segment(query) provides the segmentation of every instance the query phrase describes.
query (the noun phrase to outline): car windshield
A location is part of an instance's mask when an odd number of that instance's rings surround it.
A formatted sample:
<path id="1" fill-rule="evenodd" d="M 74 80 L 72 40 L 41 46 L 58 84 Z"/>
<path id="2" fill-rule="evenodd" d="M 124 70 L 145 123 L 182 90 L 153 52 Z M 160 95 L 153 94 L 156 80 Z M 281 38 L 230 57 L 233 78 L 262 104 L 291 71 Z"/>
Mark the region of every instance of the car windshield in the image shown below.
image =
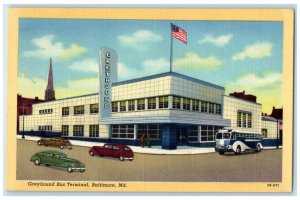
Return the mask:
<path id="1" fill-rule="evenodd" d="M 65 139 L 62 141 L 66 142 L 70 142 L 68 140 Z"/>
<path id="2" fill-rule="evenodd" d="M 230 139 L 230 133 L 226 132 L 228 133 L 223 133 L 223 139 Z"/>

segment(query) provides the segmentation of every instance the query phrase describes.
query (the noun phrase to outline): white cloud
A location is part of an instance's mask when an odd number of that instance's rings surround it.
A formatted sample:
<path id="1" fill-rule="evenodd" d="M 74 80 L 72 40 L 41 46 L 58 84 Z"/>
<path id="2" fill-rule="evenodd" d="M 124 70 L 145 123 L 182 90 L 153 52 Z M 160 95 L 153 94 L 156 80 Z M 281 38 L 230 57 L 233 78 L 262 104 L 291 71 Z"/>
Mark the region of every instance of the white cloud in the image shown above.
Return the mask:
<path id="1" fill-rule="evenodd" d="M 242 76 L 233 81 L 229 82 L 225 85 L 226 93 L 239 92 L 244 90 L 247 94 L 251 94 L 257 96 L 257 102 L 262 104 L 262 111 L 270 114 L 273 106 L 282 107 L 282 73 L 277 71 L 270 71 L 260 76 L 253 73 L 249 73 Z"/>
<path id="2" fill-rule="evenodd" d="M 30 98 L 39 97 L 39 99 L 44 99 L 44 93 L 46 88 L 46 84 L 47 84 L 46 80 L 39 78 L 30 78 L 30 79 L 23 74 L 22 74 L 18 76 L 18 92 L 20 95 L 21 93 L 23 97 L 28 97 Z"/>
<path id="3" fill-rule="evenodd" d="M 257 43 L 250 45 L 246 46 L 242 52 L 238 52 L 233 55 L 232 58 L 234 60 L 243 60 L 246 58 L 256 59 L 260 59 L 264 57 L 268 57 L 271 56 L 272 52 L 272 49 L 273 45 L 269 42 L 257 42 Z"/>
<path id="4" fill-rule="evenodd" d="M 98 74 L 99 70 L 99 67 L 96 59 L 92 59 L 90 58 L 88 59 L 87 59 L 79 61 L 74 62 L 69 68 L 73 70 L 85 72 L 97 72 Z"/>
<path id="5" fill-rule="evenodd" d="M 165 72 L 169 70 L 169 63 L 166 59 L 162 58 L 158 58 L 160 59 L 150 59 L 146 60 L 142 63 L 142 67 L 138 69 L 134 68 L 131 68 L 127 66 L 123 63 L 119 63 L 118 66 L 118 81 L 128 80 L 130 79 L 142 77 L 152 75 L 161 73 Z"/>
<path id="6" fill-rule="evenodd" d="M 62 42 L 54 42 L 54 40 L 56 36 L 52 34 L 48 35 L 45 35 L 41 37 L 32 39 L 32 43 L 35 47 L 35 49 L 24 52 L 24 56 L 30 57 L 41 58 L 47 58 L 52 57 L 55 59 L 63 60 L 67 60 L 81 55 L 87 51 L 86 48 L 82 47 L 77 44 L 73 43 L 69 47 L 65 47 Z"/>
<path id="7" fill-rule="evenodd" d="M 247 74 L 241 77 L 235 82 L 233 83 L 242 87 L 249 87 L 249 85 L 253 88 L 270 87 L 282 82 L 282 74 L 278 72 L 274 73 L 273 73 L 262 76 L 257 76 L 256 74 L 252 73 Z"/>
<path id="8" fill-rule="evenodd" d="M 139 30 L 130 35 L 122 35 L 117 37 L 120 44 L 124 45 L 125 46 L 140 50 L 146 49 L 148 48 L 147 44 L 154 42 L 161 41 L 162 39 L 163 38 L 159 35 L 154 33 L 154 32 L 147 30 Z"/>
<path id="9" fill-rule="evenodd" d="M 213 55 L 208 56 L 210 57 L 202 57 L 198 54 L 194 52 L 187 52 L 183 57 L 175 59 L 174 62 L 173 66 L 176 67 L 186 68 L 190 67 L 196 69 L 214 69 L 218 68 L 223 64 L 221 60 L 215 56 Z"/>
<path id="10" fill-rule="evenodd" d="M 205 37 L 203 39 L 199 40 L 199 44 L 211 43 L 212 44 L 216 46 L 222 47 L 223 46 L 229 43 L 230 39 L 231 40 L 233 36 L 233 34 L 226 35 L 214 36 L 210 34 L 211 35 L 205 35 Z"/>
<path id="11" fill-rule="evenodd" d="M 98 77 L 91 77 L 93 78 L 88 78 L 72 80 L 72 79 L 68 81 L 68 85 L 67 86 L 55 87 L 56 95 L 57 97 L 62 98 L 70 97 L 75 96 L 83 95 L 87 94 L 96 93 L 98 92 L 98 83 L 99 85 Z"/>

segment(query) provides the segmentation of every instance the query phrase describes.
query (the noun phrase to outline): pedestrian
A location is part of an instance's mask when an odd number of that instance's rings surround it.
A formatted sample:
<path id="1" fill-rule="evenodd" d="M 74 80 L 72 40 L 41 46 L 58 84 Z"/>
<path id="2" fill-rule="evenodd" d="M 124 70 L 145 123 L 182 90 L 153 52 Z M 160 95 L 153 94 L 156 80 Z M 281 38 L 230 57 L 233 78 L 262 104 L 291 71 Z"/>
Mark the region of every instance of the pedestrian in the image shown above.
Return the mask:
<path id="1" fill-rule="evenodd" d="M 142 134 L 141 139 L 141 147 L 144 148 L 145 138 L 144 134 Z"/>
<path id="2" fill-rule="evenodd" d="M 151 148 L 151 139 L 149 135 L 147 135 L 146 142 L 148 148 Z"/>

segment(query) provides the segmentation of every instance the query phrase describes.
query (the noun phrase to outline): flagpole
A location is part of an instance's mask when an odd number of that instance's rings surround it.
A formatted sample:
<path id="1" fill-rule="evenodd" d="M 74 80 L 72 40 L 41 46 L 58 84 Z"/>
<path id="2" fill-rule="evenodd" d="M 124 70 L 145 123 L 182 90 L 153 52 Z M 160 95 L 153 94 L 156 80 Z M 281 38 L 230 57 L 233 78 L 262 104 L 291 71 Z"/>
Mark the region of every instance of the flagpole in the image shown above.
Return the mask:
<path id="1" fill-rule="evenodd" d="M 171 28 L 170 35 L 171 39 L 170 46 L 170 72 L 172 72 L 172 66 L 173 62 L 172 64 L 173 60 L 172 61 L 173 57 L 173 43 L 172 28 L 172 22 L 171 24 Z"/>

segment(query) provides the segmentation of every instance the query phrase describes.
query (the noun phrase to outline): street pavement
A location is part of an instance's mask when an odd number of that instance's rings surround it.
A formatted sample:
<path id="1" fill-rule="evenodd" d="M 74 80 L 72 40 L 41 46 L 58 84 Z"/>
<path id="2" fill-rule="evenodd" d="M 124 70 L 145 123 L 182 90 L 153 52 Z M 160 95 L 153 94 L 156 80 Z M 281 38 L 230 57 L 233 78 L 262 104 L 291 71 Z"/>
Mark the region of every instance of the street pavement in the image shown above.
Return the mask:
<path id="1" fill-rule="evenodd" d="M 135 153 L 135 157 L 134 161 L 121 161 L 118 159 L 103 157 L 91 157 L 88 153 L 89 147 L 73 146 L 72 150 L 65 149 L 61 150 L 58 148 L 52 147 L 38 146 L 35 141 L 17 139 L 17 180 L 50 180 L 61 181 L 65 180 L 74 181 L 135 181 L 158 182 L 280 182 L 282 177 L 281 173 L 282 169 L 282 149 L 264 150 L 258 153 L 251 152 L 238 155 L 231 154 L 221 155 L 217 153 L 212 153 L 185 155 L 163 155 Z M 31 156 L 40 151 L 49 149 L 58 150 L 68 155 L 66 156 L 82 161 L 86 166 L 86 171 L 83 173 L 77 172 L 69 173 L 64 169 L 60 169 L 43 166 L 36 166 L 30 160 Z"/>

